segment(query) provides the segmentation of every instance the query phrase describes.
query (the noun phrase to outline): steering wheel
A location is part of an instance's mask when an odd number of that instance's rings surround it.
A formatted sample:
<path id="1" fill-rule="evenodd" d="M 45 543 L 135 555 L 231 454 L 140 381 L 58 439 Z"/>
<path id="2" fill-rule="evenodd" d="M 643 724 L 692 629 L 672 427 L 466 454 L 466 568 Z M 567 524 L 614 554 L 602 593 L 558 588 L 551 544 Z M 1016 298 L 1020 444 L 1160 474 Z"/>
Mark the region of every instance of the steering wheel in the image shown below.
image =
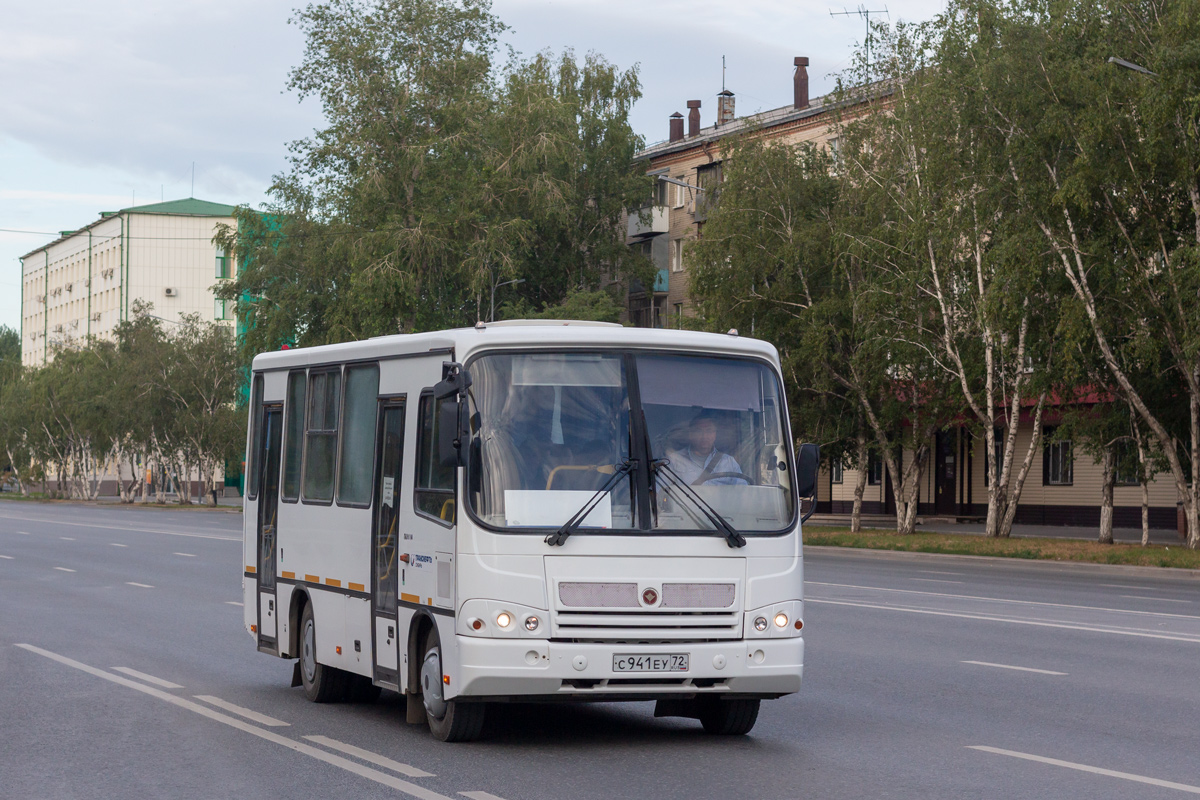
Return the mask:
<path id="1" fill-rule="evenodd" d="M 754 485 L 754 480 L 749 476 L 740 472 L 715 472 L 710 474 L 701 481 L 692 485 L 702 485 L 716 479 L 727 478 L 732 478 L 741 479 L 745 481 L 747 485 Z"/>

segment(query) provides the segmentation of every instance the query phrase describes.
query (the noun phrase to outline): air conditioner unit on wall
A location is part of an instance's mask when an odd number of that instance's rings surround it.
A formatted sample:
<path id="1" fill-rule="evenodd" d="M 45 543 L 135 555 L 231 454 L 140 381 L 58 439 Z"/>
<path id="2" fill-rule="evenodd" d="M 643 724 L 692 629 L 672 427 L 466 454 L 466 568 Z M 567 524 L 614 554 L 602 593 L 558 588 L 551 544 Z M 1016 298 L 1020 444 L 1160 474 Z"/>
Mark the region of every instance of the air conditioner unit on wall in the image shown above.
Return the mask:
<path id="1" fill-rule="evenodd" d="M 170 287 L 165 287 L 164 292 L 165 296 L 170 297 L 174 297 L 178 296 L 178 292 L 176 288 Z"/>

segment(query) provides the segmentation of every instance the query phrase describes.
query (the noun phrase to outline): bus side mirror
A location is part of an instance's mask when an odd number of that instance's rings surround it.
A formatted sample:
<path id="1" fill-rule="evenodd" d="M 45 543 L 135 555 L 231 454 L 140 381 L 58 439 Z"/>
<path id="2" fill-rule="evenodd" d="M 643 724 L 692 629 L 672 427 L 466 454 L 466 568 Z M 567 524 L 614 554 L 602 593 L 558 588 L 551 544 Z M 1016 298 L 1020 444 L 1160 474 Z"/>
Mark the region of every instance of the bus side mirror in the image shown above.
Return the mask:
<path id="1" fill-rule="evenodd" d="M 444 399 L 438 402 L 437 427 L 437 448 L 439 461 L 443 467 L 457 467 L 459 463 L 459 457 L 460 428 L 459 419 L 460 401 L 456 399 Z"/>
<path id="2" fill-rule="evenodd" d="M 797 454 L 797 484 L 799 496 L 803 498 L 816 496 L 820 457 L 820 450 L 819 445 L 807 443 L 801 445 Z"/>

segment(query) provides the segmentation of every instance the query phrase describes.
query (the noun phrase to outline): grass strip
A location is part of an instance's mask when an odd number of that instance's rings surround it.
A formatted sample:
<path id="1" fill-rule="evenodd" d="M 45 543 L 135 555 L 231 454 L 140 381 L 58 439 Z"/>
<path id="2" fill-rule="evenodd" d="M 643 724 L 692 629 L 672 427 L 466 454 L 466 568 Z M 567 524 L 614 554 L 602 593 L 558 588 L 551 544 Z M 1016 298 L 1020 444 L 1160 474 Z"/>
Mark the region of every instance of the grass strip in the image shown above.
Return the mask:
<path id="1" fill-rule="evenodd" d="M 979 535 L 921 532 L 905 535 L 882 531 L 867 531 L 852 535 L 848 528 L 805 526 L 803 536 L 805 544 L 812 545 L 912 552 L 984 556 L 1107 564 L 1200 569 L 1200 550 L 1189 550 L 1182 542 L 1178 545 L 1147 545 L 1118 543 L 1106 545 L 1091 541 L 1045 538 L 993 538 Z"/>

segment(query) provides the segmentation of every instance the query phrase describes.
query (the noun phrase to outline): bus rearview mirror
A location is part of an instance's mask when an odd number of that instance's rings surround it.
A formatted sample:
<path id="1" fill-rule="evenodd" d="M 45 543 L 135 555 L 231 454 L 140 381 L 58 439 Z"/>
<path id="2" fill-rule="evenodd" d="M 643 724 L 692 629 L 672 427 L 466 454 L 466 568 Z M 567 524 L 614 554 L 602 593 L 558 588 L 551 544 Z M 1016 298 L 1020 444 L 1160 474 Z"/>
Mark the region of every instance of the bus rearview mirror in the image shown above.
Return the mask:
<path id="1" fill-rule="evenodd" d="M 798 493 L 801 498 L 812 497 L 816 495 L 820 458 L 820 450 L 817 444 L 806 443 L 801 445 L 797 453 L 797 481 Z"/>
<path id="2" fill-rule="evenodd" d="M 443 467 L 456 467 L 459 463 L 460 405 L 458 399 L 444 399 L 438 405 L 438 417 L 437 422 L 438 428 L 437 443 L 439 459 Z"/>

